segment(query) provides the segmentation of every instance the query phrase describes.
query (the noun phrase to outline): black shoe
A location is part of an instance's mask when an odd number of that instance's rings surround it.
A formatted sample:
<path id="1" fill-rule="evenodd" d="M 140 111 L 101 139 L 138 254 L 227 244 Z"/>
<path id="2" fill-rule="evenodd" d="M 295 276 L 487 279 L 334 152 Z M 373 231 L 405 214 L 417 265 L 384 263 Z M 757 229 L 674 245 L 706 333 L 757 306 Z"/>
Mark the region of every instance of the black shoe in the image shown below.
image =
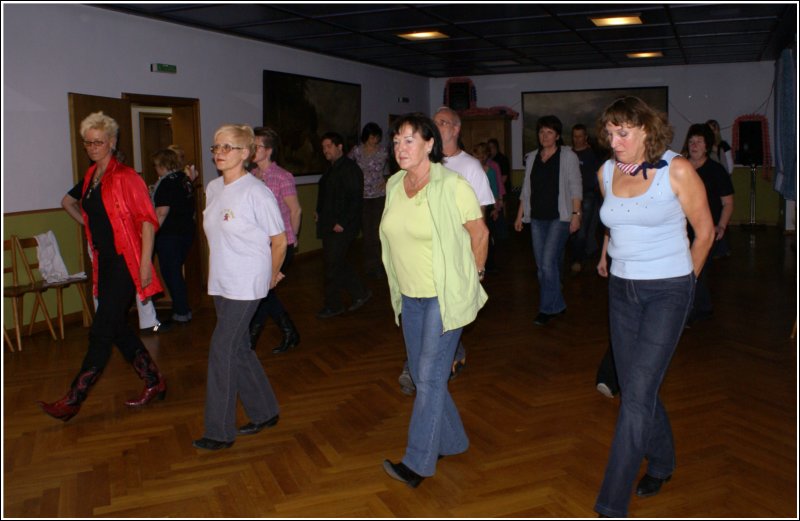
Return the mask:
<path id="1" fill-rule="evenodd" d="M 534 321 L 534 324 L 539 325 L 545 325 L 551 320 L 557 317 L 566 313 L 566 308 L 558 313 L 550 314 L 539 312 Z"/>
<path id="2" fill-rule="evenodd" d="M 229 448 L 233 445 L 233 441 L 229 442 L 219 441 L 203 437 L 203 438 L 193 441 L 192 444 L 194 447 L 207 450 L 217 450 L 225 448 Z"/>
<path id="3" fill-rule="evenodd" d="M 671 475 L 663 479 L 650 476 L 649 474 L 645 474 L 638 484 L 636 490 L 636 495 L 640 497 L 650 497 L 658 494 L 663 484 L 667 482 L 671 479 Z"/>
<path id="4" fill-rule="evenodd" d="M 344 309 L 336 310 L 332 310 L 329 308 L 325 307 L 316 314 L 316 318 L 323 319 L 330 318 L 342 314 L 346 311 Z"/>
<path id="5" fill-rule="evenodd" d="M 383 464 L 383 468 L 389 476 L 399 481 L 403 482 L 411 488 L 417 488 L 424 478 L 410 469 L 401 462 L 397 464 L 395 464 L 388 460 L 384 460 Z"/>
<path id="6" fill-rule="evenodd" d="M 363 306 L 372 296 L 372 291 L 368 289 L 367 290 L 366 294 L 362 297 L 356 300 L 347 310 L 351 312 L 356 310 Z"/>
<path id="7" fill-rule="evenodd" d="M 238 434 L 243 435 L 248 435 L 255 434 L 259 432 L 265 428 L 274 426 L 278 423 L 279 419 L 279 415 L 275 415 L 275 416 L 263 422 L 259 423 L 255 423 L 251 422 L 246 424 L 242 426 L 238 429 Z"/>
<path id="8" fill-rule="evenodd" d="M 277 320 L 278 325 L 282 332 L 282 339 L 279 345 L 272 349 L 272 354 L 279 354 L 285 352 L 289 349 L 299 344 L 300 336 L 295 326 L 286 312 L 282 312 L 279 316 Z"/>

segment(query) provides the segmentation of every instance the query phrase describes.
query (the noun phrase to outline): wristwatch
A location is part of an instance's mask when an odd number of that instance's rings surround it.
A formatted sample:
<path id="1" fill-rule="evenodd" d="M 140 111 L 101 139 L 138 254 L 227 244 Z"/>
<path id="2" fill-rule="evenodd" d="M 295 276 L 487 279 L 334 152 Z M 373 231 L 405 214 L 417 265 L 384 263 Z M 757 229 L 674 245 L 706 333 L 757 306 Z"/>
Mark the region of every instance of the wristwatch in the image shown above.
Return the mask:
<path id="1" fill-rule="evenodd" d="M 572 214 L 574 215 L 581 216 L 581 212 L 579 211 L 573 211 Z"/>
<path id="2" fill-rule="evenodd" d="M 478 270 L 478 272 L 479 278 L 483 278 L 486 272 L 485 268 L 482 268 Z"/>

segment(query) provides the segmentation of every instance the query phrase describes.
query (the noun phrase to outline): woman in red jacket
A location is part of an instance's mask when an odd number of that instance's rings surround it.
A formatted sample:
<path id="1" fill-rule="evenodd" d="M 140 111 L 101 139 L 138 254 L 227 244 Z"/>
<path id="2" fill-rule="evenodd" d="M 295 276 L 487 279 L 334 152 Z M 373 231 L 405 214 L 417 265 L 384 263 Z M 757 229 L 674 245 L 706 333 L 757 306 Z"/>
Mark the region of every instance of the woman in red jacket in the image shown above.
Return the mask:
<path id="1" fill-rule="evenodd" d="M 117 122 L 101 112 L 91 114 L 81 122 L 80 131 L 87 154 L 93 162 L 82 183 L 63 198 L 62 205 L 73 218 L 84 226 L 92 254 L 93 290 L 98 299 L 98 307 L 89 335 L 89 345 L 80 370 L 65 396 L 53 403 L 38 402 L 44 411 L 55 418 L 66 421 L 77 414 L 90 389 L 98 379 L 108 361 L 114 343 L 146 384 L 140 397 L 124 402 L 132 407 L 145 405 L 155 397 L 162 399 L 166 392 L 166 382 L 142 342 L 127 323 L 127 314 L 135 294 L 141 301 L 163 290 L 151 263 L 154 237 L 158 222 L 146 185 L 137 172 L 117 161 L 114 156 L 118 126 Z"/>

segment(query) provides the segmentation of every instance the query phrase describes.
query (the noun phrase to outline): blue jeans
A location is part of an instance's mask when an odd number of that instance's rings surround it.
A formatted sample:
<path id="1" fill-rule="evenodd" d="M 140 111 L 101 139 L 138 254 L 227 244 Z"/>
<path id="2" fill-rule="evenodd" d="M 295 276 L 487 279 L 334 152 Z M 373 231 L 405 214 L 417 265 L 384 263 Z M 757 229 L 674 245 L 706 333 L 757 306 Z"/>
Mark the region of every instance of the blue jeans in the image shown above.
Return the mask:
<path id="1" fill-rule="evenodd" d="M 599 208 L 601 200 L 599 194 L 593 193 L 584 193 L 581 205 L 582 218 L 580 228 L 571 238 L 572 243 L 571 253 L 573 262 L 584 262 L 598 250 L 598 246 L 596 238 L 597 228 L 599 220 Z"/>
<path id="2" fill-rule="evenodd" d="M 548 314 L 556 314 L 566 309 L 566 305 L 561 290 L 561 275 L 560 270 L 566 243 L 569 236 L 569 222 L 563 222 L 557 219 L 553 220 L 543 220 L 531 219 L 532 246 L 537 267 L 537 272 L 540 289 L 540 298 L 539 311 Z"/>
<path id="3" fill-rule="evenodd" d="M 407 353 L 410 373 L 416 386 L 416 393 L 409 428 L 407 448 L 402 461 L 408 468 L 423 476 L 434 476 L 438 456 L 458 454 L 466 451 L 469 443 L 457 409 L 448 390 L 448 381 L 455 351 L 463 328 L 443 332 L 443 326 L 437 298 L 413 298 L 402 295 L 402 326 Z"/>
<path id="4" fill-rule="evenodd" d="M 694 273 L 685 276 L 654 280 L 632 280 L 609 276 L 609 321 L 613 355 L 619 381 L 621 402 L 615 433 L 604 478 L 595 506 L 596 512 L 612 517 L 625 517 L 636 477 L 643 458 L 648 460 L 647 474 L 662 479 L 671 475 L 675 467 L 675 457 L 672 433 L 666 411 L 658 395 L 659 390 L 684 327 L 692 302 L 696 280 Z"/>

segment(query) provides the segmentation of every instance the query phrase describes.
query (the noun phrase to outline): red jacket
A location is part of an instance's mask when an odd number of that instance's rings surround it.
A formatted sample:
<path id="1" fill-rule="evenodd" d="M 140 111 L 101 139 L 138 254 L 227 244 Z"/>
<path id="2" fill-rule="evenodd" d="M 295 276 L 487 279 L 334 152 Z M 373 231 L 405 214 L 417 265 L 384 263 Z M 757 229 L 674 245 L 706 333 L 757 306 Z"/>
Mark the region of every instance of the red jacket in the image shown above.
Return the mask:
<path id="1" fill-rule="evenodd" d="M 164 290 L 154 270 L 152 281 L 146 288 L 142 288 L 139 273 L 142 243 L 141 231 L 143 222 L 152 222 L 155 234 L 159 227 L 154 208 L 144 181 L 134 169 L 120 163 L 112 157 L 103 176 L 101 187 L 101 197 L 112 227 L 116 251 L 124 257 L 129 272 L 134 282 L 139 299 L 143 300 Z M 88 222 L 88 216 L 81 206 L 86 235 L 93 254 L 93 294 L 97 296 L 98 270 L 98 253 L 94 247 Z M 96 163 L 88 169 L 84 181 L 82 193 L 85 193 L 97 167 Z"/>

